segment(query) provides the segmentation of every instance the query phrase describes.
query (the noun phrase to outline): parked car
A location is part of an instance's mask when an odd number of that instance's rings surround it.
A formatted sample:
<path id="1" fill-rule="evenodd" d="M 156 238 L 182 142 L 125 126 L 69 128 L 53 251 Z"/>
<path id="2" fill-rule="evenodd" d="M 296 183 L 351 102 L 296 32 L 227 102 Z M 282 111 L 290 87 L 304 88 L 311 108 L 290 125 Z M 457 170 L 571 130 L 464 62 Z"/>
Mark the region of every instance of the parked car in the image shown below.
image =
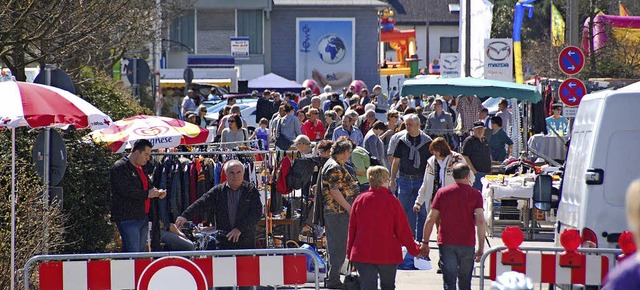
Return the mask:
<path id="1" fill-rule="evenodd" d="M 257 99 L 253 98 L 239 98 L 236 103 L 240 108 L 242 117 L 246 120 L 248 129 L 252 133 L 258 126 L 255 119 L 256 117 L 256 111 Z M 202 103 L 207 107 L 207 113 L 205 116 L 205 118 L 210 127 L 215 127 L 217 130 L 218 124 L 218 118 L 219 114 L 224 108 L 228 103 L 225 101 L 207 101 Z"/>

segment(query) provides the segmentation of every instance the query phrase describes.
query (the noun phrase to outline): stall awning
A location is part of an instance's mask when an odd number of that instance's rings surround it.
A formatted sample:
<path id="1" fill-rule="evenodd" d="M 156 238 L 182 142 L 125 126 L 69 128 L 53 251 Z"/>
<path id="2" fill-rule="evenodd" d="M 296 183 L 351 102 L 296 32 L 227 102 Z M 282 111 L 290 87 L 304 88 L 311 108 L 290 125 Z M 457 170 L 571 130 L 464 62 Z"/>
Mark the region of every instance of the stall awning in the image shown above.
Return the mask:
<path id="1" fill-rule="evenodd" d="M 468 78 L 446 78 L 428 79 L 426 78 L 406 80 L 403 84 L 401 91 L 401 96 L 414 95 L 418 96 L 423 94 L 432 95 L 436 94 L 443 95 L 451 95 L 456 96 L 460 94 L 465 95 L 476 95 L 481 98 L 488 97 L 492 97 L 515 98 L 519 101 L 529 101 L 533 103 L 538 103 L 541 99 L 541 94 L 535 86 L 514 83 L 495 80 Z"/>
<path id="2" fill-rule="evenodd" d="M 201 84 L 216 85 L 222 87 L 230 87 L 232 80 L 228 78 L 224 78 L 220 79 L 194 79 L 191 83 L 197 84 Z M 186 82 L 182 79 L 160 79 L 161 88 L 165 89 L 174 88 L 184 88 Z"/>

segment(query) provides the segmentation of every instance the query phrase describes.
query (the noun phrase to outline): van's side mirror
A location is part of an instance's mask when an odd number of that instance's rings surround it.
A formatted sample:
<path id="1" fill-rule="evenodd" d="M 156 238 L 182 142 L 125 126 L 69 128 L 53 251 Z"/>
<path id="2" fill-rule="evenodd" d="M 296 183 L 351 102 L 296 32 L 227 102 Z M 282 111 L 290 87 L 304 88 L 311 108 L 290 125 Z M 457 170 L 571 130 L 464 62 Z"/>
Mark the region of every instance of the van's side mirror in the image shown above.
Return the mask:
<path id="1" fill-rule="evenodd" d="M 536 177 L 533 189 L 533 197 L 534 207 L 542 211 L 549 211 L 552 206 L 552 177 L 549 175 L 545 175 L 541 174 Z"/>
<path id="2" fill-rule="evenodd" d="M 587 170 L 585 174 L 585 180 L 586 184 L 591 185 L 599 185 L 603 184 L 604 176 L 604 170 L 600 169 L 597 169 L 591 168 Z"/>

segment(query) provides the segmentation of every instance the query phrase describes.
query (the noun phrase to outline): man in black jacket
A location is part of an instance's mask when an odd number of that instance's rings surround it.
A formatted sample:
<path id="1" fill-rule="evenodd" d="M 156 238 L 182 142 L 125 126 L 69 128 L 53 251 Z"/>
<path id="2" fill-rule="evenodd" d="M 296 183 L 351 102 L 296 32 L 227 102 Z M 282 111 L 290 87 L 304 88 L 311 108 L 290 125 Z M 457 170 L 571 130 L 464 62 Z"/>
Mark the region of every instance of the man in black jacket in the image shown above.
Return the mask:
<path id="1" fill-rule="evenodd" d="M 127 156 L 115 162 L 110 171 L 111 203 L 111 220 L 116 223 L 122 239 L 122 252 L 145 252 L 148 238 L 148 214 L 150 206 L 150 198 L 164 198 L 166 195 L 166 191 L 150 187 L 151 183 L 148 176 L 143 171 L 142 166 L 148 162 L 151 151 L 153 145 L 147 140 L 142 139 L 135 142 L 131 153 Z"/>
<path id="2" fill-rule="evenodd" d="M 176 220 L 176 226 L 179 228 L 196 214 L 202 210 L 213 210 L 214 218 L 216 229 L 226 233 L 227 241 L 218 241 L 220 249 L 248 249 L 255 248 L 255 228 L 262 214 L 262 204 L 260 200 L 260 194 L 254 185 L 243 180 L 244 174 L 244 167 L 238 160 L 231 160 L 224 165 L 227 181 L 214 187 L 197 200 L 184 211 Z"/>
<path id="3" fill-rule="evenodd" d="M 269 90 L 265 90 L 262 95 L 257 101 L 256 108 L 256 124 L 263 118 L 270 120 L 273 114 L 273 104 L 270 100 L 271 96 L 271 92 Z M 252 98 L 254 95 L 258 98 L 258 92 L 254 91 L 252 94 Z"/>

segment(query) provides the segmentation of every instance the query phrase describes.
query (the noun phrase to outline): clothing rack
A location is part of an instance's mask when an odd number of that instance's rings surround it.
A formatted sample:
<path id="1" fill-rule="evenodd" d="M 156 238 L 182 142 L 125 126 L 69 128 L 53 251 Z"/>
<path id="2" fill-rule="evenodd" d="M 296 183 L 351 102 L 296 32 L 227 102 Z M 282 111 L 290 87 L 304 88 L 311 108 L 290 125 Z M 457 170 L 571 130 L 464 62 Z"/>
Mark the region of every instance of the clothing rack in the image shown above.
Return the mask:
<path id="1" fill-rule="evenodd" d="M 153 156 L 195 156 L 218 155 L 253 155 L 266 154 L 269 156 L 266 160 L 271 166 L 276 166 L 277 162 L 274 164 L 271 163 L 275 160 L 274 155 L 290 153 L 297 153 L 297 150 L 276 150 L 272 151 L 264 150 L 259 150 L 255 151 L 251 150 L 236 151 L 230 150 L 226 150 L 222 151 L 201 151 L 179 152 L 154 152 L 150 154 Z M 272 228 L 274 223 L 269 206 L 273 197 L 275 196 L 280 197 L 278 193 L 271 192 L 270 187 L 266 182 L 264 187 L 265 199 L 265 237 L 266 245 L 273 245 L 273 239 Z M 256 175 L 256 181 L 261 180 L 260 173 L 263 170 L 258 170 L 257 166 L 255 171 Z M 240 143 L 238 142 L 227 142 L 230 143 Z M 243 143 L 248 141 L 239 141 Z"/>

